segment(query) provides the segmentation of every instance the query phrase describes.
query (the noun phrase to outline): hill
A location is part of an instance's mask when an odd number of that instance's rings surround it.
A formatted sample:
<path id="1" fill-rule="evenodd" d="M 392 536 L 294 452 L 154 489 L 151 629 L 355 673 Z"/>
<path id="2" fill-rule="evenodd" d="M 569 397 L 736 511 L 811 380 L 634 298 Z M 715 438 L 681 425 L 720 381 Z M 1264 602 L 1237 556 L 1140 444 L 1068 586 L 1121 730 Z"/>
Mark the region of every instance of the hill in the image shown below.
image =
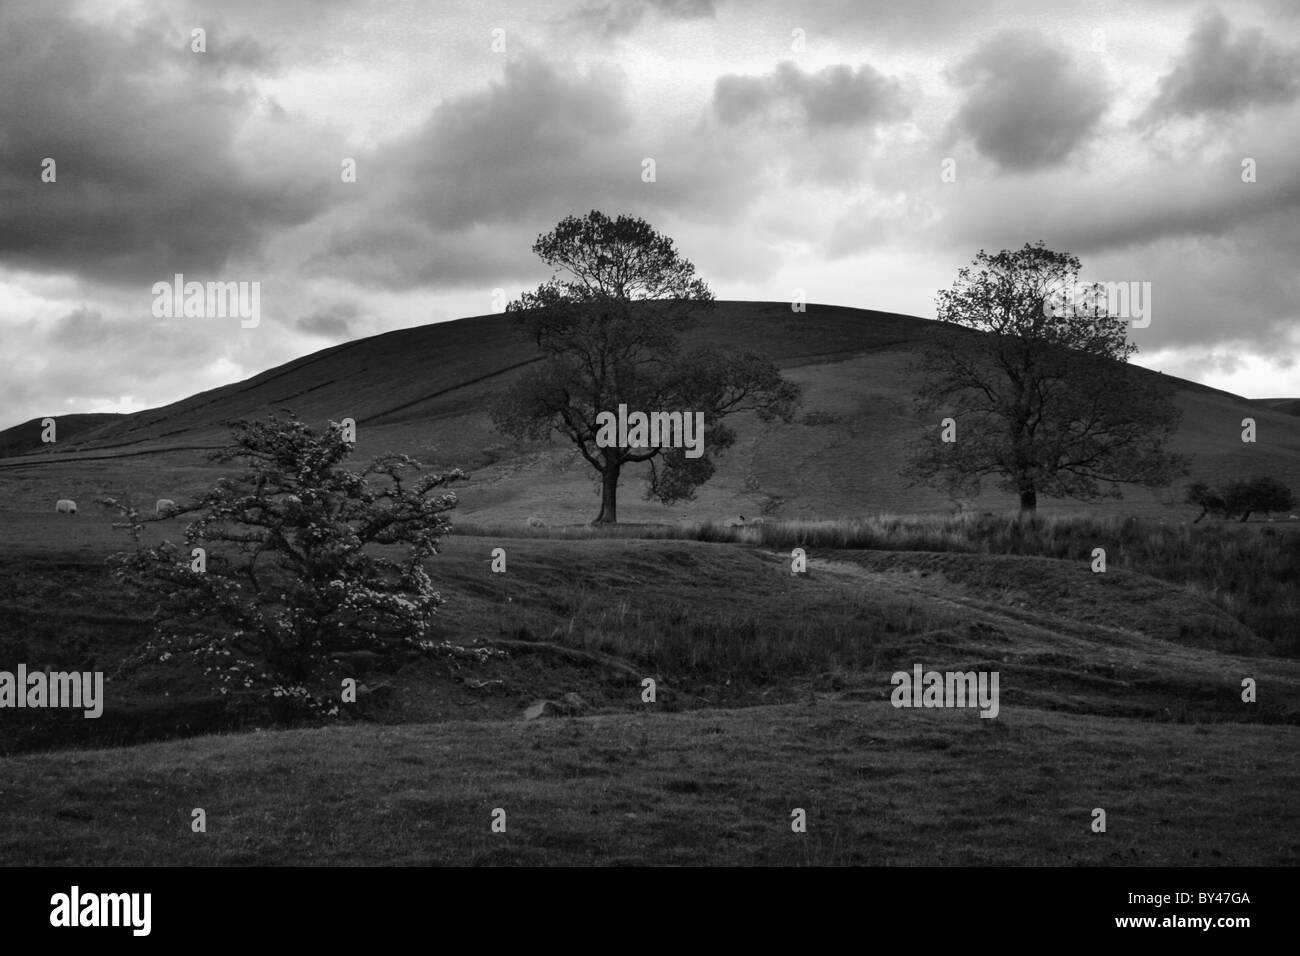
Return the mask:
<path id="1" fill-rule="evenodd" d="M 1267 407 L 1292 415 L 1300 416 L 1300 398 L 1275 398 L 1271 399 L 1263 399 L 1257 401 Z"/>
<path id="2" fill-rule="evenodd" d="M 552 524 L 589 521 L 598 507 L 588 468 L 567 445 L 517 445 L 492 430 L 486 409 L 496 394 L 539 355 L 503 315 L 487 315 L 390 332 L 327 348 L 247 379 L 162 406 L 59 435 L 60 441 L 0 460 L 3 509 L 36 514 L 50 511 L 54 499 L 131 491 L 147 502 L 158 496 L 181 499 L 206 487 L 221 473 L 204 456 L 225 442 L 229 421 L 289 408 L 308 421 L 355 419 L 361 459 L 388 451 L 408 452 L 439 466 L 461 466 L 473 474 L 461 493 L 461 517 L 516 520 L 537 512 Z M 916 416 L 907 369 L 930 322 L 911 316 L 821 305 L 793 314 L 788 303 L 724 301 L 685 342 L 718 344 L 765 353 L 806 388 L 805 402 L 795 422 L 764 424 L 751 417 L 737 421 L 740 440 L 719 461 L 718 473 L 693 502 L 670 508 L 640 500 L 640 471 L 627 470 L 619 512 L 626 521 L 670 521 L 731 514 L 826 517 L 949 509 L 953 502 L 931 489 L 906 487 L 896 473 L 909 438 L 938 424 Z M 1184 419 L 1175 445 L 1195 455 L 1193 476 L 1213 480 L 1265 472 L 1300 488 L 1300 421 L 1287 410 L 1176 379 Z M 1161 492 L 1133 489 L 1124 501 L 1087 508 L 1165 515 L 1182 495 L 1173 488 Z M 971 508 L 1000 509 L 1014 505 L 1010 497 L 988 490 Z M 1258 422 L 1259 441 L 1251 446 L 1240 442 L 1241 419 L 1248 415 Z M 1074 503 L 1047 501 L 1044 510 L 1077 508 Z"/>
<path id="3" fill-rule="evenodd" d="M 30 420 L 0 432 L 0 458 L 11 457 L 41 450 L 46 444 L 42 439 L 45 417 Z M 67 442 L 126 416 L 119 413 L 78 413 L 59 416 L 49 416 L 55 419 L 56 430 L 55 434 L 56 442 Z"/>

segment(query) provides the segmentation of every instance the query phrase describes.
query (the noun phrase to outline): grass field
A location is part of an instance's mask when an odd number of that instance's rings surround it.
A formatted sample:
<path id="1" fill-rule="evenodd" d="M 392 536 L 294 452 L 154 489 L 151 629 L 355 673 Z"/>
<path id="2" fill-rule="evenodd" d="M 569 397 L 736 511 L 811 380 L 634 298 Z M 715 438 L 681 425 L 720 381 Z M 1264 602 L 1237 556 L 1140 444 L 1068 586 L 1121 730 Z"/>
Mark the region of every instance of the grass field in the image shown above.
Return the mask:
<path id="1" fill-rule="evenodd" d="M 1300 765 L 1293 727 L 1158 724 L 1124 719 L 1098 721 L 1010 706 L 991 722 L 968 712 L 895 710 L 886 704 L 815 701 L 803 704 L 671 714 L 642 713 L 540 721 L 454 721 L 420 726 L 327 728 L 206 737 L 117 750 L 14 757 L 5 759 L 0 846 L 4 859 L 52 865 L 170 864 L 175 865 L 780 864 L 1295 865 L 1300 862 Z M 792 833 L 791 810 L 806 810 L 807 833 Z M 1108 814 L 1105 834 L 1089 829 L 1097 806 Z M 206 834 L 190 830 L 195 807 L 206 811 Z M 492 812 L 505 810 L 506 832 L 491 832 Z"/>
<path id="2" fill-rule="evenodd" d="M 736 530 L 708 522 L 602 530 L 462 523 L 428 567 L 445 599 L 435 639 L 488 654 L 446 654 L 357 667 L 356 678 L 383 691 L 333 725 L 277 728 L 268 710 L 217 697 L 193 670 L 161 661 L 108 685 L 104 718 L 92 722 L 66 712 L 5 711 L 0 731 L 0 841 L 6 861 L 34 863 L 780 863 L 1237 864 L 1294 865 L 1300 853 L 1294 794 L 1300 769 L 1300 661 L 1294 658 L 1297 530 L 1284 524 L 1172 526 L 1150 521 L 984 516 L 875 517 L 848 522 L 777 522 Z M 0 654 L 5 662 L 110 671 L 148 635 L 147 607 L 114 582 L 104 560 L 117 534 L 106 519 L 80 523 L 52 515 L 17 524 L 0 560 Z M 891 673 L 920 664 L 926 669 L 1000 672 L 1000 715 L 891 708 Z M 537 701 L 570 702 L 543 719 L 523 719 Z M 807 550 L 807 573 L 790 573 L 791 548 Z M 1107 573 L 1091 572 L 1091 549 L 1107 547 Z M 790 811 L 807 810 L 808 833 L 791 832 Z M 1108 811 L 1107 833 L 1090 831 L 1093 807 Z M 208 833 L 190 832 L 190 811 L 205 809 Z M 507 833 L 491 832 L 491 810 L 507 810 Z M 490 571 L 493 548 L 506 549 L 507 573 Z M 1258 702 L 1242 703 L 1241 681 L 1257 682 Z M 80 535 L 51 549 L 49 527 Z M 182 525 L 164 520 L 149 533 L 174 537 Z M 642 701 L 643 678 L 657 681 L 657 701 Z"/>

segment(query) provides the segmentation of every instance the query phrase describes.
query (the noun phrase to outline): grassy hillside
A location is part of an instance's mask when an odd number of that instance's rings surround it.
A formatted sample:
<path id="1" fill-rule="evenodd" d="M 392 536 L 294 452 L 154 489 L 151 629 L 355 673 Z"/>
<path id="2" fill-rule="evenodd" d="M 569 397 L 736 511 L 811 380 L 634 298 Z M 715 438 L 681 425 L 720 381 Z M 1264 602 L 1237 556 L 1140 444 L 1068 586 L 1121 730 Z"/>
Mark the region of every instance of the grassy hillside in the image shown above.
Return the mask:
<path id="1" fill-rule="evenodd" d="M 447 599 L 437 637 L 498 651 L 492 657 L 410 660 L 391 670 L 357 672 L 366 685 L 390 689 L 385 701 L 333 726 L 211 734 L 118 748 L 1 756 L 0 851 L 8 861 L 50 865 L 695 864 L 1295 865 L 1300 859 L 1300 812 L 1292 796 L 1300 782 L 1300 664 L 1260 654 L 1260 643 L 1227 614 L 1173 585 L 1122 568 L 1094 576 L 1080 560 L 915 551 L 815 550 L 806 577 L 791 577 L 786 554 L 732 543 L 675 540 L 456 537 L 432 564 Z M 0 563 L 14 589 L 5 609 L 6 634 L 25 633 L 27 646 L 4 648 L 3 658 L 108 667 L 144 633 L 139 609 L 95 572 L 93 561 L 26 556 Z M 171 735 L 218 729 L 221 715 L 161 663 L 109 688 L 105 718 L 65 722 L 105 733 L 91 744 L 118 743 L 130 731 Z M 989 669 L 1000 673 L 1000 713 L 994 721 L 969 710 L 900 710 L 889 705 L 891 672 L 916 664 L 932 669 Z M 524 719 L 538 700 L 569 701 L 560 718 Z M 508 573 L 492 575 L 486 556 L 496 545 L 508 549 Z M 1240 702 L 1241 677 L 1258 681 L 1259 704 Z M 641 700 L 641 675 L 659 680 L 656 703 Z M 1089 831 L 1095 806 L 1107 810 L 1107 833 Z M 795 807 L 807 811 L 807 834 L 789 829 Z M 496 808 L 508 814 L 504 835 L 489 829 Z M 190 830 L 195 807 L 205 810 L 207 833 Z"/>
<path id="2" fill-rule="evenodd" d="M 1091 572 L 1087 556 L 991 555 L 967 551 L 867 550 L 826 547 L 807 537 L 809 572 L 797 578 L 789 573 L 789 550 L 721 542 L 611 538 L 573 540 L 455 535 L 428 568 L 446 601 L 432 639 L 477 652 L 403 658 L 381 669 L 355 660 L 328 680 L 331 690 L 344 675 L 387 689 L 354 716 L 388 723 L 519 717 L 536 701 L 582 697 L 581 712 L 639 710 L 642 677 L 661 683 L 661 705 L 669 710 L 783 703 L 818 695 L 857 700 L 887 701 L 889 675 L 918 661 L 941 668 L 1001 670 L 1006 702 L 1097 717 L 1140 717 L 1154 721 L 1300 723 L 1300 661 L 1278 659 L 1291 631 L 1260 637 L 1204 579 L 1182 580 L 1122 536 L 1113 534 L 1112 563 L 1104 575 Z M 111 745 L 268 723 L 273 712 L 240 697 L 220 698 L 199 673 L 175 660 L 153 663 L 119 679 L 116 666 L 149 636 L 148 607 L 119 588 L 99 555 L 81 555 L 10 554 L 0 558 L 8 595 L 0 604 L 0 661 L 61 669 L 100 669 L 109 675 L 105 716 L 89 721 L 72 712 L 12 711 L 0 727 L 0 753 L 69 744 Z M 1294 617 L 1293 587 L 1246 593 Z M 1239 702 L 1243 674 L 1269 687 L 1255 706 Z M 1246 538 L 1237 561 L 1248 575 L 1251 555 L 1278 556 Z M 499 546 L 507 552 L 508 573 L 490 572 L 490 553 Z M 1202 552 L 1223 547 L 1217 531 L 1205 529 Z M 1143 572 L 1144 567 L 1172 576 L 1165 581 Z"/>
<path id="3" fill-rule="evenodd" d="M 205 453 L 226 441 L 225 422 L 290 407 L 309 422 L 353 417 L 358 425 L 357 454 L 363 459 L 385 451 L 405 451 L 438 465 L 467 467 L 473 479 L 461 489 L 462 516 L 518 521 L 536 512 L 553 524 L 589 521 L 598 506 L 587 465 L 563 444 L 517 445 L 493 431 L 486 411 L 494 396 L 537 355 L 501 315 L 489 315 L 386 333 L 329 348 L 251 378 L 70 437 L 29 455 L 0 460 L 0 511 L 36 513 L 52 509 L 54 499 L 132 492 L 146 502 L 158 497 L 181 499 L 205 488 L 222 473 L 205 460 Z M 765 352 L 806 388 L 806 401 L 793 424 L 764 424 L 751 417 L 738 420 L 740 436 L 696 501 L 669 508 L 640 499 L 642 470 L 626 469 L 620 505 L 623 520 L 657 522 L 760 513 L 790 518 L 821 518 L 950 509 L 954 503 L 932 489 L 907 487 L 897 474 L 906 441 L 938 426 L 915 415 L 908 367 L 927 322 L 913 317 L 810 304 L 806 313 L 791 313 L 788 303 L 724 302 L 690 339 Z M 1300 418 L 1279 409 L 1190 383 L 1179 383 L 1184 420 L 1176 445 L 1194 456 L 1193 477 L 1215 480 L 1265 472 L 1300 488 Z M 1123 501 L 1090 505 L 1045 501 L 1044 508 L 1185 517 L 1178 488 L 1160 491 L 1130 490 Z M 1014 502 L 991 488 L 969 508 L 1000 511 Z M 1242 445 L 1240 419 L 1249 415 L 1258 421 L 1259 442 Z"/>
<path id="4" fill-rule="evenodd" d="M 0 459 L 45 450 L 51 447 L 41 439 L 45 430 L 43 416 L 0 431 Z M 54 418 L 56 442 L 71 443 L 126 416 L 115 413 L 79 413 L 49 417 Z"/>

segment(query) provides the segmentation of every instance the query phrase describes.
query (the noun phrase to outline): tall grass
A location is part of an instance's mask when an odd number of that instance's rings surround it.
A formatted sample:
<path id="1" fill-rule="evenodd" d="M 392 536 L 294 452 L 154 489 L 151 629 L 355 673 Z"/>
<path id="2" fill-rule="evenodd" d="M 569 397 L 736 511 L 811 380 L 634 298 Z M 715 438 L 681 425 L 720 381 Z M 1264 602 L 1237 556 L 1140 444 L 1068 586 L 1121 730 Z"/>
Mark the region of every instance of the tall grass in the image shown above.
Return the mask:
<path id="1" fill-rule="evenodd" d="M 729 682 L 738 694 L 745 687 L 775 684 L 788 676 L 870 670 L 900 642 L 935 627 L 933 616 L 915 602 L 905 598 L 887 599 L 877 595 L 837 595 L 818 605 L 818 615 L 792 613 L 778 601 L 762 601 L 743 609 L 713 606 L 701 600 L 611 601 L 607 589 L 576 581 L 549 594 L 546 605 L 517 604 L 505 629 L 521 639 L 548 637 L 567 646 L 611 654 L 646 666 L 680 686 L 725 699 Z"/>
<path id="2" fill-rule="evenodd" d="M 1270 643 L 1276 654 L 1297 657 L 1300 651 L 1300 525 L 1174 524 L 1133 517 L 1043 516 L 1027 519 L 1011 514 L 885 515 L 839 520 L 768 520 L 762 524 L 733 529 L 713 521 L 684 522 L 676 525 L 565 526 L 540 529 L 509 525 L 457 524 L 456 534 L 574 539 L 620 538 L 671 539 L 740 543 L 769 549 L 928 551 L 1018 555 L 1087 561 L 1097 546 L 1106 549 L 1108 567 L 1140 572 L 1184 587 L 1226 611 Z"/>

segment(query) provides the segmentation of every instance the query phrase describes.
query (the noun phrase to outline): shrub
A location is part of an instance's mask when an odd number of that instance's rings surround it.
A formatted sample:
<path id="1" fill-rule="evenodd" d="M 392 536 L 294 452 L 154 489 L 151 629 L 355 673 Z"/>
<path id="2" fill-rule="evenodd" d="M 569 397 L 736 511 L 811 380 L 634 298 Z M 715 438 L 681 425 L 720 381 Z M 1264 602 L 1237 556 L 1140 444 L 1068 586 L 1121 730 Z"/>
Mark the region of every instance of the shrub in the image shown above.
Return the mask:
<path id="1" fill-rule="evenodd" d="M 248 468 L 235 479 L 224 479 L 180 513 L 198 513 L 186 530 L 184 552 L 169 540 L 150 548 L 140 543 L 145 518 L 128 501 L 104 500 L 122 514 L 136 548 L 114 557 L 118 576 L 156 607 L 156 626 L 149 642 L 127 662 L 128 668 L 181 655 L 202 660 L 221 692 L 252 691 L 289 705 L 286 710 L 338 714 L 339 684 L 325 692 L 320 685 L 332 666 L 351 652 L 389 653 L 402 649 L 431 650 L 426 634 L 441 600 L 422 563 L 438 551 L 438 540 L 450 527 L 444 514 L 456 505 L 455 494 L 441 490 L 465 476 L 458 469 L 445 474 L 418 474 L 424 466 L 406 455 L 383 455 L 355 473 L 340 466 L 353 450 L 336 423 L 320 434 L 292 417 L 234 424 L 234 443 L 212 457 L 220 461 L 243 460 Z"/>

